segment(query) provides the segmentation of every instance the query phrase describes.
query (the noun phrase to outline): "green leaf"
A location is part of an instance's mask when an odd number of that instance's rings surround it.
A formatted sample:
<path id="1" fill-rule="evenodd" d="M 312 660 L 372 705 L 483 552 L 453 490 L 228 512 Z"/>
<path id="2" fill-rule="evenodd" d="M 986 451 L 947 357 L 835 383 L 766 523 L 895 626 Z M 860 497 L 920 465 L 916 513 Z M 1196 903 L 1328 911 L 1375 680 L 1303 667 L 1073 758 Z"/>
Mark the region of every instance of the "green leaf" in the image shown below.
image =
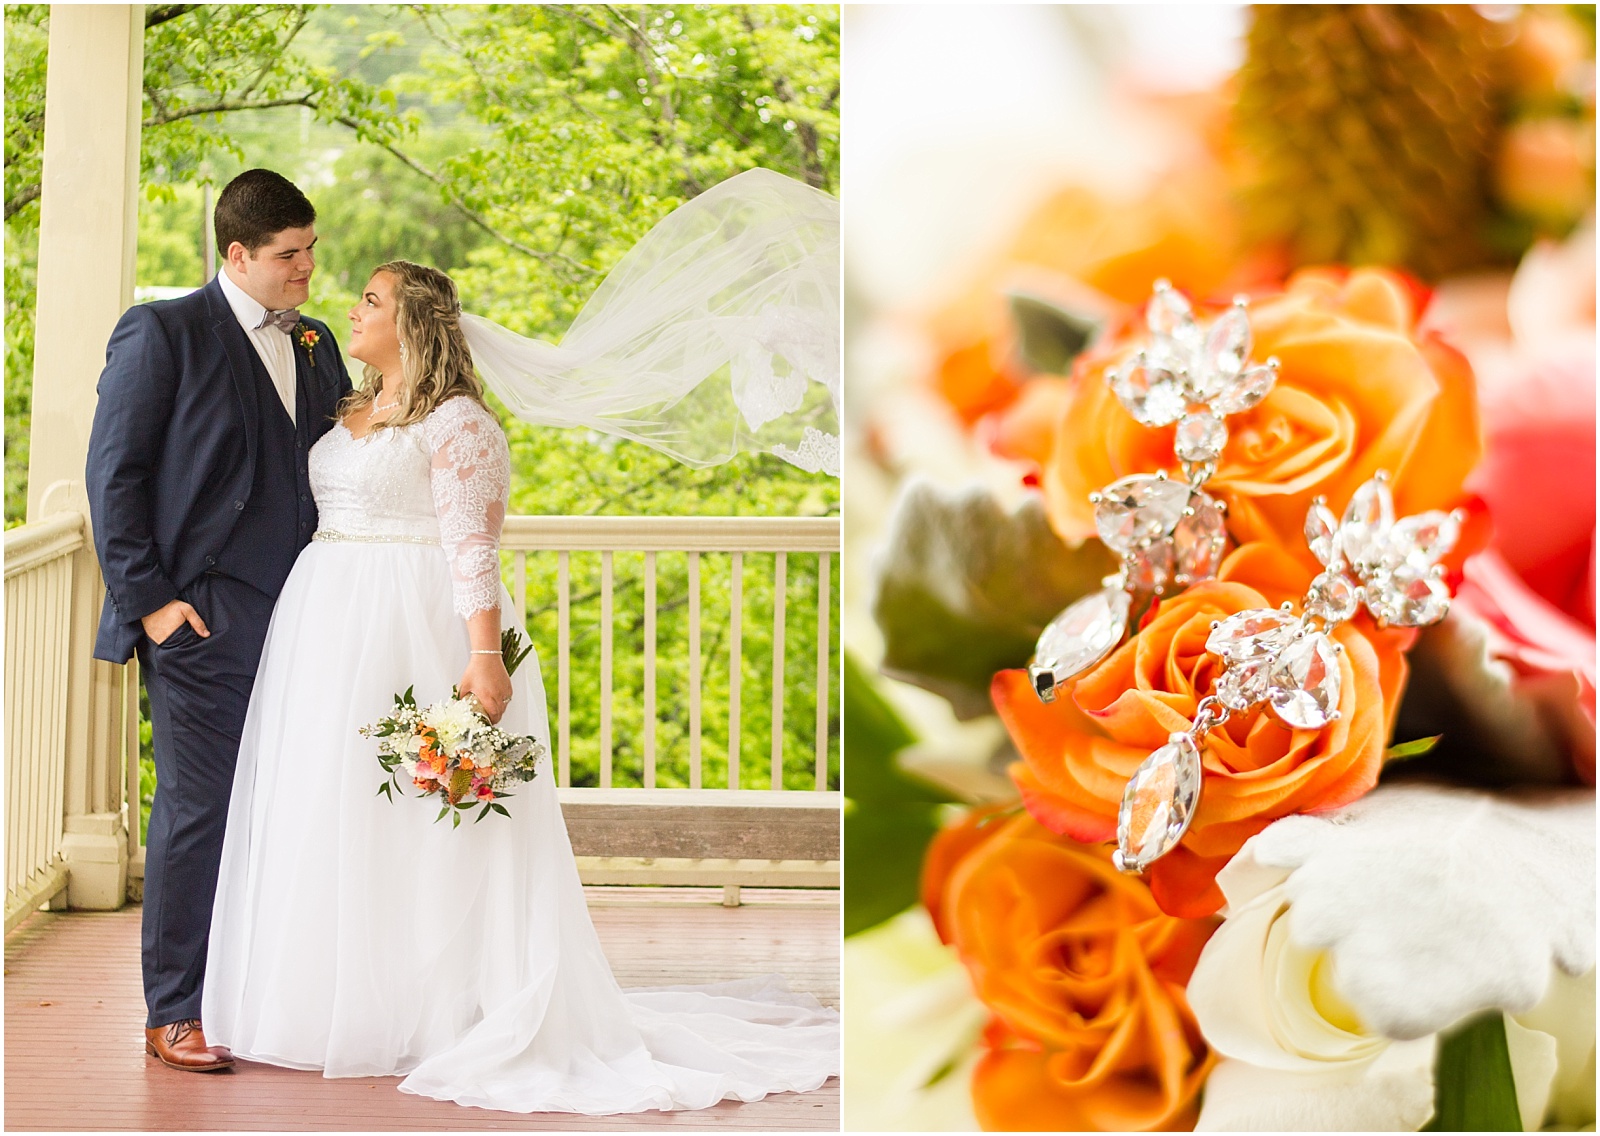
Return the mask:
<path id="1" fill-rule="evenodd" d="M 1440 734 L 1390 746 L 1385 752 L 1384 756 L 1385 762 L 1403 760 L 1423 755 L 1434 749 L 1444 735 Z"/>
<path id="2" fill-rule="evenodd" d="M 851 936 L 875 926 L 917 903 L 920 893 L 920 874 L 927 846 L 940 827 L 935 807 L 923 804 L 895 805 L 880 803 L 847 812 L 844 829 L 844 935 Z M 850 753 L 850 766 L 859 759 L 852 741 Z"/>
<path id="3" fill-rule="evenodd" d="M 850 754 L 844 787 L 847 798 L 844 832 L 844 931 L 847 936 L 866 930 L 917 902 L 922 861 L 928 843 L 939 828 L 938 806 L 953 799 L 936 787 L 905 774 L 894 761 L 895 755 L 917 739 L 875 688 L 863 665 L 847 651 L 844 657 L 843 714 L 849 724 Z"/>
<path id="4" fill-rule="evenodd" d="M 910 802 L 945 803 L 955 799 L 940 788 L 905 773 L 893 760 L 895 754 L 918 740 L 876 688 L 868 671 L 850 651 L 844 652 L 843 716 L 849 724 L 850 759 L 843 783 L 844 793 L 858 809 L 874 803 L 901 804 Z"/>
<path id="5" fill-rule="evenodd" d="M 1441 1038 L 1435 1073 L 1435 1113 L 1424 1131 L 1522 1131 L 1521 1122 L 1502 1013 L 1494 1012 L 1476 1018 Z"/>
<path id="6" fill-rule="evenodd" d="M 1018 333 L 1019 350 L 1023 360 L 1032 371 L 1065 376 L 1070 372 L 1073 360 L 1092 342 L 1100 328 L 1100 321 L 1090 316 L 1072 312 L 1040 297 L 1020 292 L 1013 292 L 1008 297 Z"/>
<path id="7" fill-rule="evenodd" d="M 882 673 L 947 697 L 959 719 L 969 719 L 993 712 L 989 694 L 990 679 L 999 670 L 1026 665 L 1045 625 L 1068 604 L 1096 588 L 1116 564 L 1102 544 L 1090 540 L 1070 548 L 1049 528 L 1042 503 L 1035 498 L 1009 513 L 983 488 L 952 492 L 925 482 L 912 482 L 902 494 L 891 521 L 886 555 L 878 574 L 872 612 L 886 640 Z"/>

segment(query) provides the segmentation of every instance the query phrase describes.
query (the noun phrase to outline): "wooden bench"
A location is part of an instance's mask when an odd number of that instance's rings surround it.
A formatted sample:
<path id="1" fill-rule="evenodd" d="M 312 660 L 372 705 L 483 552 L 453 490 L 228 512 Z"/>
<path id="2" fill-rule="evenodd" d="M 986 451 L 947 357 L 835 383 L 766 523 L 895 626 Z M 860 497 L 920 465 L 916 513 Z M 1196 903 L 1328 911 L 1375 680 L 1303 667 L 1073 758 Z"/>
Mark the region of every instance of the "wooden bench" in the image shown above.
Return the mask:
<path id="1" fill-rule="evenodd" d="M 830 888 L 840 887 L 841 794 L 837 792 L 704 789 L 636 789 L 560 788 L 558 794 L 583 883 L 589 884 L 721 885 L 725 890 L 725 903 L 737 903 L 739 886 Z"/>

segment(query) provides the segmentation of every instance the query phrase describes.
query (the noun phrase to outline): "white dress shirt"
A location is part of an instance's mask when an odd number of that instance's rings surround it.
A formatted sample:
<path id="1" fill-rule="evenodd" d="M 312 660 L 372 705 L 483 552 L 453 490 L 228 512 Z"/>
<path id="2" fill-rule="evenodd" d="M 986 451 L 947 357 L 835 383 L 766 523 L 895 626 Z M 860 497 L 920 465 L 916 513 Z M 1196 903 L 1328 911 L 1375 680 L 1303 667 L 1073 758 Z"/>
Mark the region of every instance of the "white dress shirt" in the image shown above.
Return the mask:
<path id="1" fill-rule="evenodd" d="M 229 276 L 224 269 L 218 275 L 222 290 L 232 310 L 264 365 L 292 422 L 295 418 L 297 369 L 294 354 L 296 346 L 292 335 L 282 331 L 275 325 L 259 326 L 268 309 L 242 290 Z"/>

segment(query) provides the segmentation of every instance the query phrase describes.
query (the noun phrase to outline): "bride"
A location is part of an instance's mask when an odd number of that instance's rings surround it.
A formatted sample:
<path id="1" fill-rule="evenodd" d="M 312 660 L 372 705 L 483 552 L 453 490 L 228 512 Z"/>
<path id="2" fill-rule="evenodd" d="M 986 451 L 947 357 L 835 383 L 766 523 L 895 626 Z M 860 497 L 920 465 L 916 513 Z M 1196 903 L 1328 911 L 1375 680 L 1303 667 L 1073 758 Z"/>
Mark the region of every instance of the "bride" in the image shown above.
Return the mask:
<path id="1" fill-rule="evenodd" d="M 453 828 L 420 803 L 377 796 L 375 746 L 356 731 L 389 711 L 395 693 L 413 684 L 420 704 L 446 696 L 454 682 L 507 731 L 550 739 L 543 684 L 533 655 L 510 677 L 499 654 L 501 628 L 515 626 L 515 610 L 500 580 L 497 544 L 509 492 L 509 450 L 475 373 L 474 353 L 492 357 L 497 392 L 524 417 L 561 415 L 635 437 L 666 412 L 643 414 L 637 380 L 625 400 L 582 396 L 623 387 L 615 349 L 584 353 L 577 323 L 559 349 L 523 340 L 461 312 L 453 282 L 440 271 L 398 260 L 376 269 L 351 314 L 351 355 L 367 364 L 367 382 L 340 407 L 340 419 L 309 455 L 320 528 L 294 566 L 272 617 L 241 740 L 207 957 L 202 1013 L 210 1040 L 247 1059 L 344 1076 L 403 1074 L 402 1091 L 491 1109 L 599 1114 L 708 1107 L 722 1100 L 813 1089 L 839 1071 L 838 1014 L 772 979 L 625 991 L 616 984 L 590 921 L 548 764 L 511 801 L 511 815 Z M 686 392 L 652 388 L 643 398 L 676 406 Z M 622 308 L 639 311 L 635 288 Z"/>

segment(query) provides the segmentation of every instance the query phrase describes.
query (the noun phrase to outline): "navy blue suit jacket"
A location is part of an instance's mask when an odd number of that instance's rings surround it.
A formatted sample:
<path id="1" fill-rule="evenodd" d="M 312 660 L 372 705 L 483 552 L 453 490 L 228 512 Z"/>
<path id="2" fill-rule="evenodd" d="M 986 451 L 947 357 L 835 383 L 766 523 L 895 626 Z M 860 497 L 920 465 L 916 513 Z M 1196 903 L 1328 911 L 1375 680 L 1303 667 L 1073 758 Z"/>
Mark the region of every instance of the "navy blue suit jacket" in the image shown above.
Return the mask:
<path id="1" fill-rule="evenodd" d="M 86 480 L 95 544 L 107 589 L 94 652 L 96 658 L 126 663 L 143 634 L 141 618 L 167 604 L 202 573 L 228 539 L 251 494 L 261 431 L 252 360 L 255 350 L 230 307 L 217 279 L 181 298 L 136 305 L 122 315 L 109 341 L 89 446 Z M 308 318 L 303 321 L 320 335 L 311 354 L 295 344 L 297 377 L 312 409 L 309 446 L 333 425 L 336 404 L 352 387 L 341 355 L 326 325 Z"/>

